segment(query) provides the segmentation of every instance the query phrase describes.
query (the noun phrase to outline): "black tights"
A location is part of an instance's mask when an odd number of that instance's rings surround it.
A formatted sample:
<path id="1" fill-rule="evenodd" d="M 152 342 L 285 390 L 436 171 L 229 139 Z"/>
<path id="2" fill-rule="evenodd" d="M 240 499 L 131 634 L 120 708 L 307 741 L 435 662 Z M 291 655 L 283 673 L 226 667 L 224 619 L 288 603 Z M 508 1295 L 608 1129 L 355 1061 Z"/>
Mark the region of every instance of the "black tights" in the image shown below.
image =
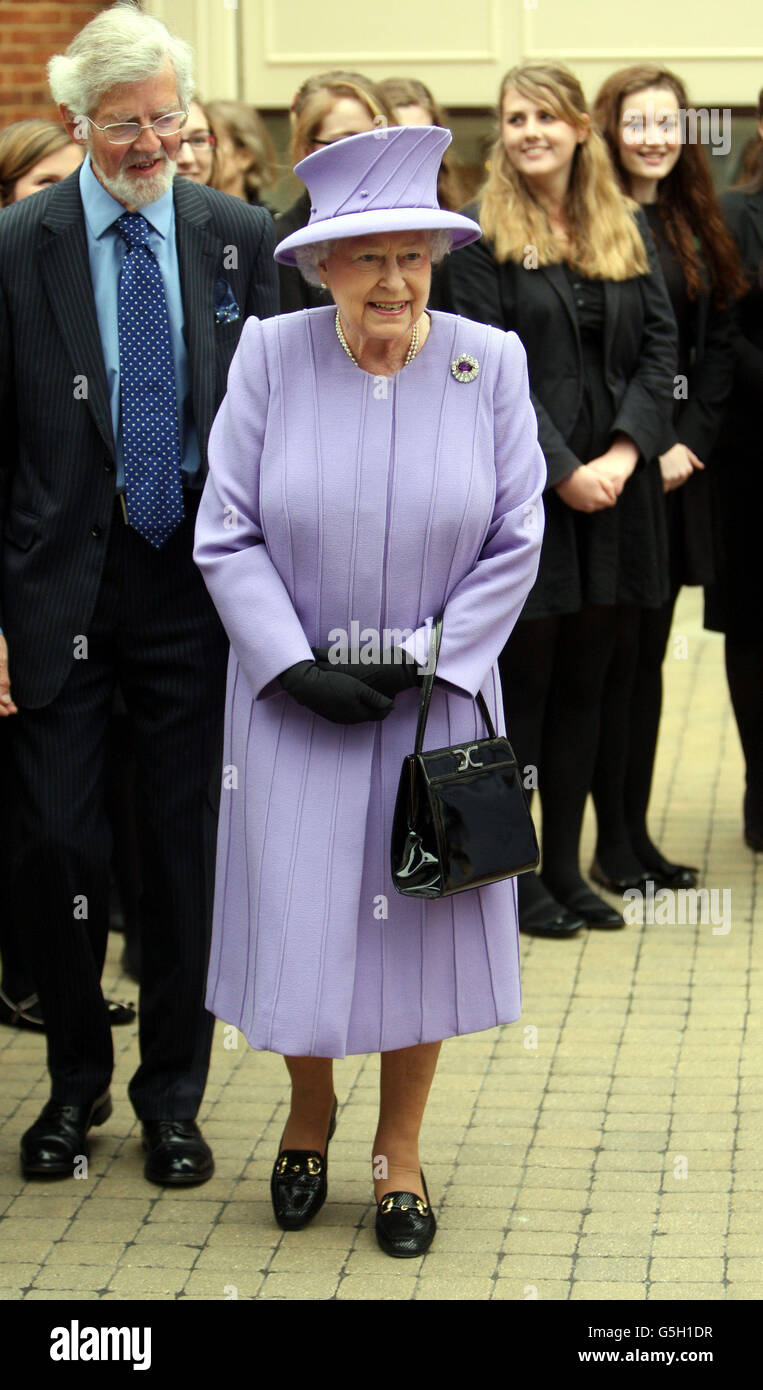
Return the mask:
<path id="1" fill-rule="evenodd" d="M 652 782 L 662 704 L 662 667 L 671 627 L 678 590 L 659 609 L 629 609 L 627 622 L 622 623 L 604 695 L 601 732 L 592 785 L 597 818 L 597 860 L 611 878 L 637 877 L 644 869 L 661 870 L 667 863 L 648 835 L 646 817 Z"/>
<path id="2" fill-rule="evenodd" d="M 727 635 L 725 641 L 725 659 L 728 684 L 746 764 L 746 786 L 744 814 L 746 827 L 757 834 L 763 833 L 763 641 L 759 638 L 743 638 Z"/>
<path id="3" fill-rule="evenodd" d="M 579 840 L 586 798 L 590 787 L 599 736 L 602 692 L 619 630 L 629 611 L 623 608 L 587 605 L 577 614 L 519 621 L 499 661 L 507 731 L 527 783 L 535 780 L 527 769 L 537 769 L 543 816 L 542 839 L 542 867 L 539 881 L 523 874 L 518 881 L 522 903 L 528 904 L 546 889 L 560 903 L 586 887 L 579 868 Z"/>

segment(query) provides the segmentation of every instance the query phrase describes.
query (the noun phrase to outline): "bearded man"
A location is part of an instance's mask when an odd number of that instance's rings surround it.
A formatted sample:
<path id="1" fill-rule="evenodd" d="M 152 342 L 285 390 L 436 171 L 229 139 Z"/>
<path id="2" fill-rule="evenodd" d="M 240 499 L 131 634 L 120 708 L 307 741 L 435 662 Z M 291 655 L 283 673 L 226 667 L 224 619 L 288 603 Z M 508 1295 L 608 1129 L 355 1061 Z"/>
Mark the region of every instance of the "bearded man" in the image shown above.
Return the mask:
<path id="1" fill-rule="evenodd" d="M 134 725 L 144 897 L 140 1021 L 141 1063 L 128 1088 L 143 1128 L 147 1179 L 164 1184 L 203 1183 L 213 1174 L 213 1157 L 195 1122 L 208 1071 L 213 1020 L 204 1007 L 227 641 L 192 557 L 195 516 L 206 473 L 207 439 L 245 318 L 278 312 L 272 220 L 265 210 L 173 176 L 192 89 L 192 51 L 153 17 L 117 4 L 92 20 L 49 66 L 50 86 L 67 129 L 88 151 L 82 168 L 47 191 L 9 207 L 0 218 L 0 384 L 5 451 L 0 492 L 0 715 L 14 719 L 18 837 L 11 887 L 18 921 L 25 923 L 48 1040 L 51 1099 L 22 1140 L 22 1168 L 29 1178 L 71 1174 L 87 1152 L 87 1132 L 111 1113 L 112 1038 L 100 982 L 107 937 L 110 835 L 103 803 L 106 737 L 115 686 L 120 686 Z"/>

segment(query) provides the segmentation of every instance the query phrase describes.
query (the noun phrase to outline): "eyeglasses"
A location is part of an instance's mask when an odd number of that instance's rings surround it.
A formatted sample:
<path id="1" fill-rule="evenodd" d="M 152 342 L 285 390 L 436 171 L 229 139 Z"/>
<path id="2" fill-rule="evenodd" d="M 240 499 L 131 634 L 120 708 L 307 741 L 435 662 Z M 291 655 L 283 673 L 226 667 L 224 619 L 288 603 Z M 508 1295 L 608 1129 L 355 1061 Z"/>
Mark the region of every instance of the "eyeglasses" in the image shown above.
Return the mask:
<path id="1" fill-rule="evenodd" d="M 129 144 L 137 140 L 144 129 L 152 129 L 159 138 L 177 135 L 188 118 L 188 112 L 178 111 L 163 116 L 145 126 L 135 122 L 116 123 L 100 126 L 89 117 L 84 118 L 92 125 L 106 136 L 107 142 L 117 145 Z"/>
<path id="2" fill-rule="evenodd" d="M 213 134 L 209 133 L 197 133 L 186 137 L 181 140 L 181 144 L 188 144 L 193 148 L 199 150 L 207 148 L 214 148 L 216 142 Z"/>

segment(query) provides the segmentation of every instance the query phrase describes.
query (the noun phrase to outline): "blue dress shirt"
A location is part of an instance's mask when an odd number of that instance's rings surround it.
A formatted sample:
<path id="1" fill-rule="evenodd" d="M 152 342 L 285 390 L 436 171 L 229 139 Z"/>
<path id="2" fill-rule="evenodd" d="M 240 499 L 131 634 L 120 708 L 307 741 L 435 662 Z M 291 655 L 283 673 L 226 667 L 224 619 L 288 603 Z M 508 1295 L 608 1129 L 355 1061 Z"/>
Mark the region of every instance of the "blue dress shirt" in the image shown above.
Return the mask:
<path id="1" fill-rule="evenodd" d="M 124 466 L 121 423 L 118 318 L 118 296 L 120 275 L 127 248 L 114 223 L 126 210 L 103 186 L 95 176 L 88 155 L 81 166 L 79 180 L 85 220 L 90 270 L 105 367 L 116 450 L 116 484 L 118 492 L 124 489 Z M 184 337 L 184 318 L 177 251 L 173 194 L 171 189 L 157 201 L 138 210 L 149 223 L 148 242 L 157 259 L 165 289 L 175 376 L 181 458 L 184 486 L 200 486 L 200 452 L 193 410 L 188 353 Z"/>

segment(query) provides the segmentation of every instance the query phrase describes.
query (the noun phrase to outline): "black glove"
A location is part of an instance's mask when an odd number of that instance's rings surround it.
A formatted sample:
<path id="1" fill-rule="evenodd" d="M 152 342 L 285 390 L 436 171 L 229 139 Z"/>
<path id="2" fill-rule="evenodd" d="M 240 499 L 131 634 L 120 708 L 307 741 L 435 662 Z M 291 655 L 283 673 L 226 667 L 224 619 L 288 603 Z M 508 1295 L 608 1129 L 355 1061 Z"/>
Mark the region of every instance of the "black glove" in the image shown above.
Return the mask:
<path id="1" fill-rule="evenodd" d="M 329 649 L 313 648 L 317 663 L 320 669 L 345 674 L 361 682 L 367 687 L 393 699 L 401 691 L 419 684 L 421 669 L 416 662 L 403 650 L 401 661 L 392 661 L 392 651 L 389 652 L 390 660 L 378 663 L 343 663 L 330 660 Z"/>
<path id="2" fill-rule="evenodd" d="M 282 688 L 300 704 L 333 723 L 353 724 L 384 719 L 394 707 L 393 700 L 365 685 L 360 681 L 333 668 L 323 670 L 313 661 L 298 662 L 277 677 Z"/>

